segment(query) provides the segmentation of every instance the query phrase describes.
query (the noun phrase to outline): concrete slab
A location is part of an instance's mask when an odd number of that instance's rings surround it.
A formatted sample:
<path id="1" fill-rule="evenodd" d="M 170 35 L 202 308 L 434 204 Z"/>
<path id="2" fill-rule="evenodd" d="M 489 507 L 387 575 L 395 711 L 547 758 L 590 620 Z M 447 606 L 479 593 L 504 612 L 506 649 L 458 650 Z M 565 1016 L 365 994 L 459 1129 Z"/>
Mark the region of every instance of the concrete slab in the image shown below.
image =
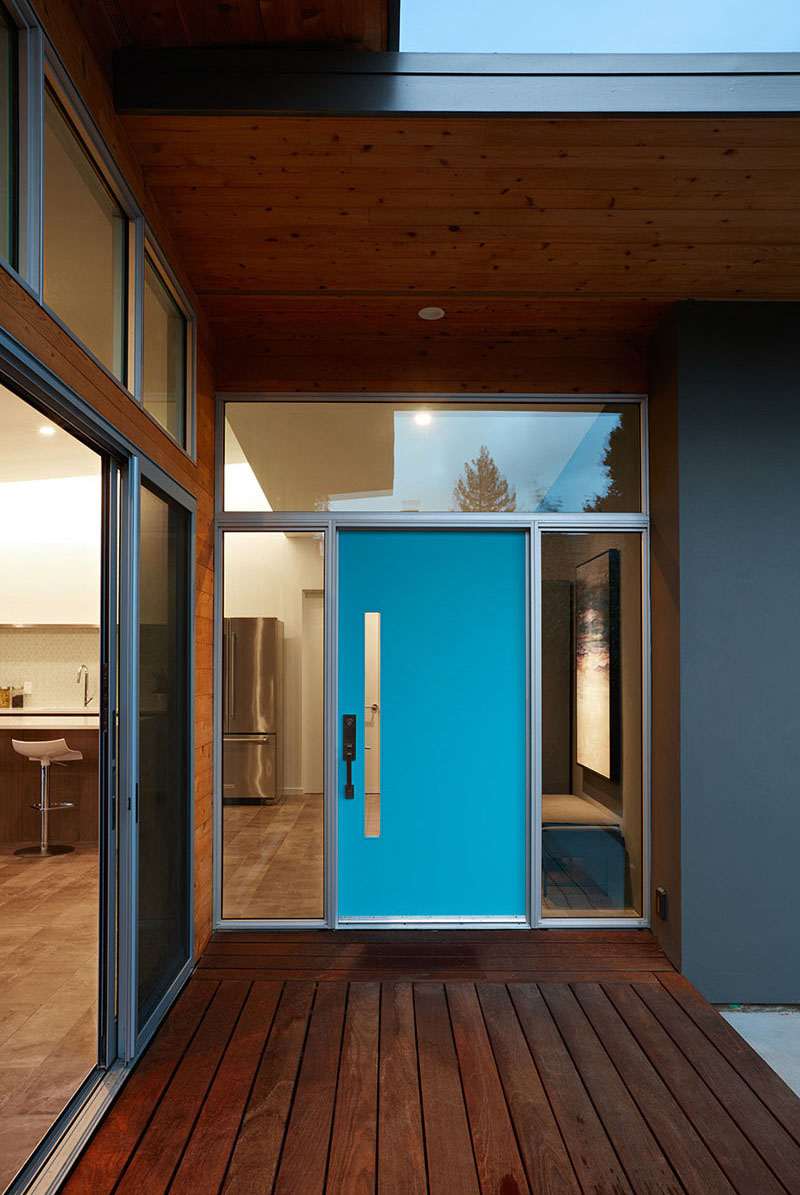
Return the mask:
<path id="1" fill-rule="evenodd" d="M 731 1025 L 784 1080 L 796 1092 L 800 1096 L 800 1006 L 744 1005 L 739 1006 L 719 1005 L 718 1010 Z"/>

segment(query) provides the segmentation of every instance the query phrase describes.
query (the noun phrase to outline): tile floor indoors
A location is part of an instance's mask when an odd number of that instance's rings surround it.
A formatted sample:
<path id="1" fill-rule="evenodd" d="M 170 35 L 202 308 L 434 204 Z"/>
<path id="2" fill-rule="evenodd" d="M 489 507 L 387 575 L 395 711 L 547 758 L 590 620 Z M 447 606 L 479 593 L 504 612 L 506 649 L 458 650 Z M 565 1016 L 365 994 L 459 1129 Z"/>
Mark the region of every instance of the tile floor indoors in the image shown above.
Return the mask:
<path id="1" fill-rule="evenodd" d="M 95 1064 L 97 1056 L 98 853 L 96 845 L 78 844 L 74 853 L 46 858 L 20 858 L 13 855 L 16 844 L 0 846 L 0 1192 L 5 1188 Z"/>

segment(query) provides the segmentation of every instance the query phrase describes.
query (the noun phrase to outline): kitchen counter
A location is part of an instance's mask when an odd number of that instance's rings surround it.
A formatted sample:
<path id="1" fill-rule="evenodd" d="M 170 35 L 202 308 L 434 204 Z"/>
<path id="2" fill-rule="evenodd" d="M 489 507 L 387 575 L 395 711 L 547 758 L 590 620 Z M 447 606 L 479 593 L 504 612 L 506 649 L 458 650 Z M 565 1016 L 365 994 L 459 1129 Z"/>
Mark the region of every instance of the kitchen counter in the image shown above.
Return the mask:
<path id="1" fill-rule="evenodd" d="M 51 771 L 51 799 L 54 803 L 70 801 L 74 807 L 54 810 L 51 820 L 52 841 L 70 844 L 78 842 L 97 843 L 99 826 L 98 805 L 100 767 L 99 752 L 100 738 L 98 713 L 32 711 L 2 711 L 0 718 L 0 776 L 4 796 L 0 804 L 0 849 L 38 842 L 40 814 L 31 806 L 38 801 L 40 780 L 39 766 L 14 750 L 12 740 L 50 740 L 65 738 L 70 749 L 80 751 L 83 757 Z"/>
<path id="2" fill-rule="evenodd" d="M 66 712 L 62 711 L 34 712 L 15 710 L 1 710 L 0 715 L 0 729 L 18 731 L 60 730 L 65 731 L 74 730 L 99 729 L 99 713 Z"/>

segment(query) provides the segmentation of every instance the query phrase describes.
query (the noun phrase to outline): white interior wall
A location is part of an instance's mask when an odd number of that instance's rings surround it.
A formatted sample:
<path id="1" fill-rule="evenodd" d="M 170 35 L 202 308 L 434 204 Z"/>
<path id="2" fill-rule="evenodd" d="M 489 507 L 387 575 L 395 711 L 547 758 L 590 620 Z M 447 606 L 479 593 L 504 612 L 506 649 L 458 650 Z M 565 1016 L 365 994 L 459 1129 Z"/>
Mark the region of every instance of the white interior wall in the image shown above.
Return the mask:
<path id="1" fill-rule="evenodd" d="M 2 570 L 0 589 L 0 624 L 39 624 L 100 625 L 101 482 L 99 472 L 93 476 L 0 482 L 0 566 Z"/>
<path id="2" fill-rule="evenodd" d="M 284 623 L 284 688 L 283 731 L 284 791 L 290 794 L 321 790 L 323 743 L 314 726 L 322 723 L 321 708 L 318 714 L 304 719 L 304 675 L 314 675 L 314 669 L 304 659 L 304 591 L 322 591 L 324 584 L 324 559 L 321 551 L 322 541 L 313 533 L 285 534 L 281 532 L 226 533 L 224 543 L 224 617 L 277 617 Z M 306 651 L 321 654 L 322 633 L 309 642 Z M 319 766 L 313 769 L 306 757 L 318 752 Z M 306 700 L 306 714 L 313 695 L 309 693 Z M 316 785 L 311 791 L 305 788 L 306 782 Z M 321 618 L 321 603 L 315 603 L 316 608 Z M 317 666 L 317 674 L 321 675 L 321 659 Z M 306 622 L 310 616 L 309 606 L 305 612 Z"/>

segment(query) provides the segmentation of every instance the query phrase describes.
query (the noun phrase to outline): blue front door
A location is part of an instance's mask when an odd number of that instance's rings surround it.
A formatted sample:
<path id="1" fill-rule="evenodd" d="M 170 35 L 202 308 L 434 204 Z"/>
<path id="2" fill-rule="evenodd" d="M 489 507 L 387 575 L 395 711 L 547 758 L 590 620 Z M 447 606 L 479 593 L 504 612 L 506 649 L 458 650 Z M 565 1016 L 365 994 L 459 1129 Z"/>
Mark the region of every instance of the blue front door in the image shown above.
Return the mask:
<path id="1" fill-rule="evenodd" d="M 339 716 L 338 855 L 339 917 L 344 918 L 521 918 L 526 914 L 527 756 L 527 533 L 520 530 L 340 531 L 338 624 Z M 352 763 L 352 797 L 346 796 L 346 763 L 341 759 L 343 715 L 356 714 L 355 758 Z M 372 778 L 365 808 L 365 713 L 373 734 L 378 723 L 379 779 Z M 377 650 L 380 700 L 369 689 Z"/>

